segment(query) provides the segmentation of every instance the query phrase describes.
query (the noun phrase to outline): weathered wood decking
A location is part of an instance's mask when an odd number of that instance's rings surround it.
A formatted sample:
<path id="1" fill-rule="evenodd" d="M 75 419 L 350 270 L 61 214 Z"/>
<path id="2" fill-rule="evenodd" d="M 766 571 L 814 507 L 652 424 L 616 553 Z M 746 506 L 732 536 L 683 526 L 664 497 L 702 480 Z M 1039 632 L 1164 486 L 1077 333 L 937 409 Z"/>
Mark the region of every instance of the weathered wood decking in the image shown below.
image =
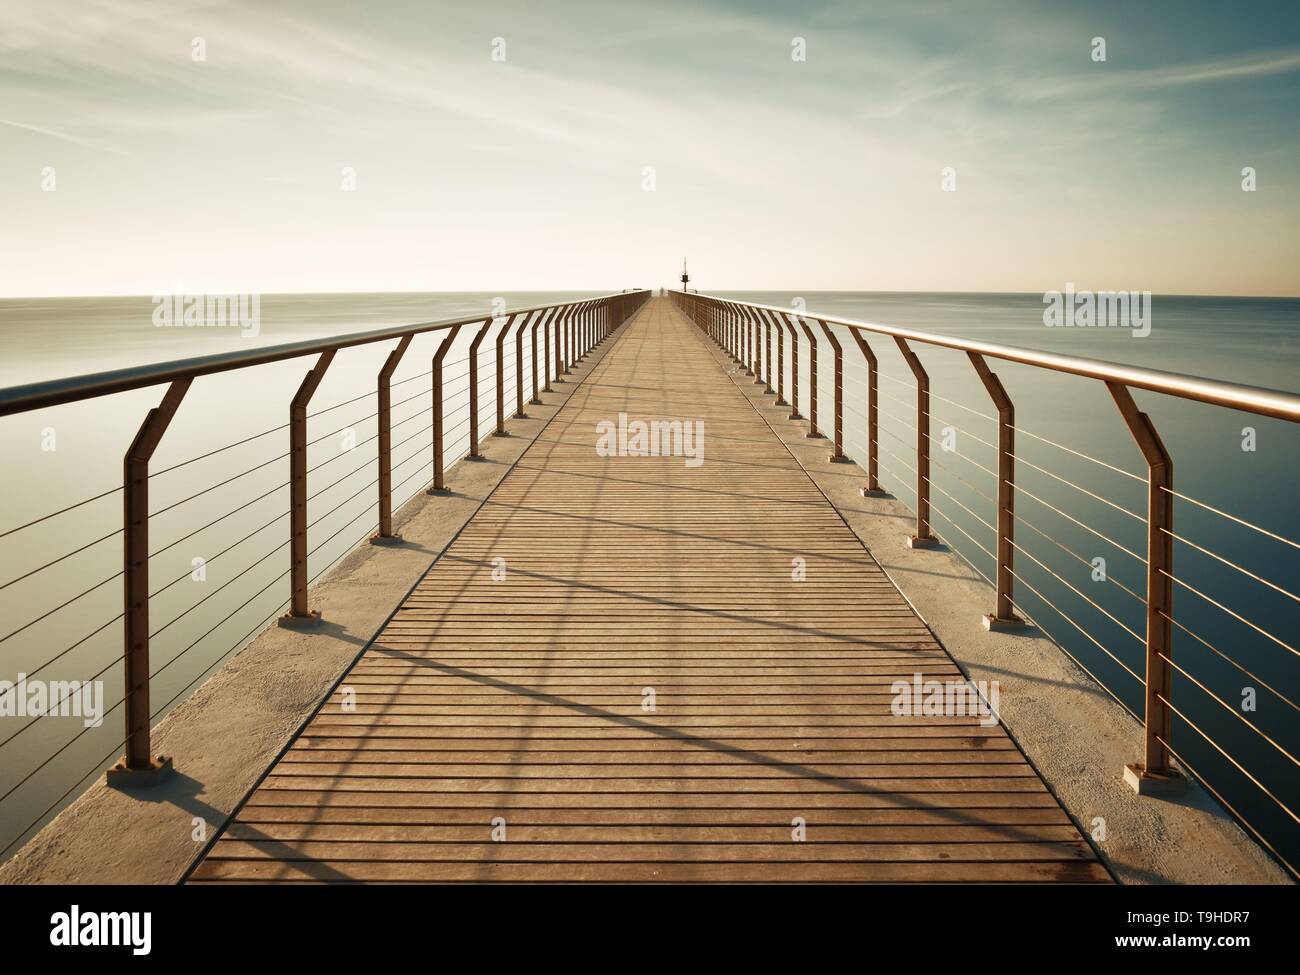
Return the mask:
<path id="1" fill-rule="evenodd" d="M 1089 846 L 1001 727 L 981 727 L 976 717 L 894 717 L 889 686 L 895 679 L 959 679 L 959 671 L 824 497 L 726 374 L 704 336 L 663 298 L 648 303 L 413 593 L 243 807 L 192 876 L 192 881 L 1108 881 Z M 704 463 L 689 468 L 682 457 L 598 457 L 596 424 L 624 412 L 632 419 L 668 418 L 705 423 Z M 806 580 L 791 578 L 794 559 L 806 560 Z M 793 840 L 796 817 L 806 822 L 806 840 Z"/>

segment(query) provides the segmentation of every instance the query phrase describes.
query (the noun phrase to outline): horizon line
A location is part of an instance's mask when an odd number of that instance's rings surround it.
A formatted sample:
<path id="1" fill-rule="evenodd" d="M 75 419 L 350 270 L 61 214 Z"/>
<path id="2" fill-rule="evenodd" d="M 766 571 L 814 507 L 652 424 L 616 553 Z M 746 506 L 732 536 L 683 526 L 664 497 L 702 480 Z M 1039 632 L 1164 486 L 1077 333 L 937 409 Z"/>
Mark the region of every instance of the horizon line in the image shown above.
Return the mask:
<path id="1" fill-rule="evenodd" d="M 425 295 L 475 294 L 492 295 L 515 293 L 561 294 L 585 293 L 608 294 L 639 290 L 681 292 L 680 288 L 659 286 L 647 288 L 624 288 L 616 291 L 594 288 L 520 288 L 444 290 L 419 290 L 403 289 L 359 290 L 335 289 L 312 291 L 260 291 L 236 292 L 223 290 L 98 293 L 40 294 L 0 294 L 0 301 L 48 299 L 152 298 L 162 295 L 208 296 L 245 294 L 275 297 L 374 295 Z M 808 294 L 944 295 L 1036 296 L 1060 290 L 1056 288 L 1041 291 L 818 288 L 810 289 L 764 287 L 760 288 L 741 288 L 732 286 L 706 290 L 690 288 L 692 293 L 711 294 L 738 293 L 797 293 L 801 291 Z M 1266 300 L 1300 300 L 1300 295 L 1218 293 L 1150 292 L 1153 297 L 1202 298 L 1228 298 Z M 1075 293 L 1125 290 L 1131 294 L 1135 289 L 1104 289 L 1080 288 L 1075 286 Z"/>

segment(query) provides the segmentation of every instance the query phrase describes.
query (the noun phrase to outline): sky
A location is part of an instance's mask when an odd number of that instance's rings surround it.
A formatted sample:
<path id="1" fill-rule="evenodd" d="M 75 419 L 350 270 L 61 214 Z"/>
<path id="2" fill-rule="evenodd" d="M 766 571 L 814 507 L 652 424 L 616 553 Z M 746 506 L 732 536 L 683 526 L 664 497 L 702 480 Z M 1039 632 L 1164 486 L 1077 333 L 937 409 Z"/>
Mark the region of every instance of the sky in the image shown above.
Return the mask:
<path id="1" fill-rule="evenodd" d="M 548 0 L 544 3 L 287 0 L 252 2 L 0 0 L 0 296 L 349 291 L 613 290 L 674 284 L 684 257 L 701 291 L 755 289 L 1041 292 L 1065 287 L 1190 294 L 1300 295 L 1300 3 L 1280 2 L 774 2 Z M 1255 191 L 1242 190 L 1244 167 L 1255 170 Z"/>

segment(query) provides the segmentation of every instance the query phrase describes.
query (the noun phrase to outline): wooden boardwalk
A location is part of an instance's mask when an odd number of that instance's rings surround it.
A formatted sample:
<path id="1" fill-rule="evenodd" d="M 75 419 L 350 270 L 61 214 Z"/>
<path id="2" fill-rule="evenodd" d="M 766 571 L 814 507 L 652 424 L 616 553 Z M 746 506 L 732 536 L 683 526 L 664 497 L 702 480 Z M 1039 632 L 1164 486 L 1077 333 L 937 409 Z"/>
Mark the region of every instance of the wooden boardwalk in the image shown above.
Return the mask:
<path id="1" fill-rule="evenodd" d="M 245 804 L 195 872 L 191 881 L 770 881 L 1107 882 L 1108 875 L 1068 817 L 1000 726 L 982 727 L 977 717 L 895 717 L 889 710 L 893 680 L 961 679 L 956 666 L 724 370 L 707 339 L 665 299 L 651 299 L 430 572 Z M 634 419 L 701 420 L 705 430 L 703 464 L 689 467 L 683 457 L 598 456 L 596 426 L 623 413 Z"/>

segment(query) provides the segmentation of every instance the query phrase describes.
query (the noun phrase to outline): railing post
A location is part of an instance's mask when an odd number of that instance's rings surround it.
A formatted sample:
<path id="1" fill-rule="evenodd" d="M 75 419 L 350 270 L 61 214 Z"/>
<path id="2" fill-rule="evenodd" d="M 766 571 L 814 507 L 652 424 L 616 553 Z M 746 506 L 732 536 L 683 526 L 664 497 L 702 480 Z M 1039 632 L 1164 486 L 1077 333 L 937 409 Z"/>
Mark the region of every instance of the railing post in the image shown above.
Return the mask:
<path id="1" fill-rule="evenodd" d="M 765 368 L 765 385 L 766 383 L 765 394 L 771 394 L 774 392 L 772 384 L 772 354 L 771 350 L 772 336 L 772 326 L 771 321 L 764 316 L 762 316 L 765 326 L 765 337 L 764 346 L 766 359 Z"/>
<path id="2" fill-rule="evenodd" d="M 738 305 L 736 310 L 740 316 L 746 337 L 746 353 L 745 358 L 746 374 L 755 378 L 756 383 L 761 382 L 759 364 L 756 358 L 757 352 L 757 328 L 751 319 L 746 309 Z"/>
<path id="3" fill-rule="evenodd" d="M 322 353 L 313 369 L 309 371 L 292 400 L 290 409 L 291 529 L 291 611 L 280 618 L 279 625 L 287 627 L 310 625 L 320 619 L 320 613 L 309 609 L 308 603 L 307 438 L 307 407 L 335 354 L 333 349 Z"/>
<path id="4" fill-rule="evenodd" d="M 752 334 L 752 324 L 746 308 L 737 302 L 733 307 L 741 331 L 743 348 L 742 357 L 742 365 L 746 376 L 755 377 L 754 348 Z M 755 379 L 755 383 L 761 380 Z"/>
<path id="5" fill-rule="evenodd" d="M 576 303 L 565 307 L 558 319 L 555 326 L 555 340 L 554 383 L 558 384 L 566 382 L 562 377 L 564 370 L 563 342 L 567 322 L 578 306 Z"/>
<path id="6" fill-rule="evenodd" d="M 833 452 L 828 459 L 832 462 L 846 462 L 847 460 L 843 452 L 843 363 L 842 346 L 825 321 L 818 319 L 819 323 L 833 350 L 834 360 L 834 440 Z"/>
<path id="7" fill-rule="evenodd" d="M 1000 631 L 1021 628 L 1025 623 L 1015 614 L 1012 599 L 1014 552 L 1014 406 L 998 376 L 990 370 L 983 356 L 969 351 L 968 356 L 998 412 L 999 435 L 998 439 L 997 542 L 996 604 L 994 613 L 982 617 L 986 629 Z"/>
<path id="8" fill-rule="evenodd" d="M 379 527 L 378 532 L 369 540 L 373 544 L 393 544 L 402 540 L 392 530 L 391 490 L 391 378 L 414 337 L 408 334 L 402 337 L 395 349 L 391 351 L 379 373 L 377 381 L 378 415 L 378 447 L 377 451 Z"/>
<path id="9" fill-rule="evenodd" d="M 504 343 L 511 326 L 518 317 L 518 313 L 509 315 L 496 341 L 496 427 L 494 431 L 495 436 L 506 436 L 505 425 L 504 402 L 505 395 L 504 384 L 504 372 L 503 351 Z"/>
<path id="10" fill-rule="evenodd" d="M 1129 389 L 1120 383 L 1107 380 L 1106 385 L 1148 466 L 1147 569 L 1146 602 L 1144 744 L 1142 762 L 1127 766 L 1124 771 L 1125 781 L 1140 794 L 1160 794 L 1180 790 L 1185 781 L 1171 766 L 1169 749 L 1172 733 L 1171 689 L 1173 673 L 1172 661 L 1173 535 L 1173 462 L 1149 416 L 1138 409 Z"/>
<path id="11" fill-rule="evenodd" d="M 543 343 L 542 372 L 543 386 L 542 391 L 551 392 L 551 386 L 550 367 L 551 363 L 550 346 L 550 335 L 552 326 L 557 324 L 562 316 L 563 309 L 558 309 L 542 327 Z"/>
<path id="12" fill-rule="evenodd" d="M 928 548 L 937 546 L 937 540 L 932 537 L 930 527 L 930 460 L 929 377 L 919 359 L 903 338 L 895 336 L 895 341 L 904 359 L 913 373 L 917 386 L 917 487 L 917 517 L 916 534 L 907 540 L 911 548 Z"/>
<path id="13" fill-rule="evenodd" d="M 190 378 L 171 382 L 159 406 L 148 412 L 123 460 L 123 534 L 125 743 L 123 756 L 106 774 L 110 785 L 148 785 L 167 777 L 172 769 L 172 758 L 151 754 L 150 652 L 149 489 L 149 462 L 191 384 Z"/>
<path id="14" fill-rule="evenodd" d="M 809 419 L 809 430 L 805 437 L 810 438 L 824 438 L 818 429 L 817 421 L 818 393 L 818 381 L 819 377 L 817 365 L 818 357 L 818 346 L 815 335 L 805 318 L 800 317 L 799 322 L 805 333 L 810 345 L 809 366 L 809 400 L 810 404 Z"/>
<path id="15" fill-rule="evenodd" d="M 524 410 L 522 366 L 523 360 L 523 341 L 524 333 L 528 325 L 528 315 L 526 315 L 521 323 L 516 335 L 516 357 L 515 361 L 516 383 L 516 410 L 513 418 L 526 418 L 527 414 Z"/>
<path id="16" fill-rule="evenodd" d="M 868 464 L 867 468 L 868 484 L 860 490 L 864 497 L 879 497 L 885 494 L 878 481 L 878 361 L 873 351 L 857 329 L 851 327 L 849 331 L 866 360 L 868 371 Z"/>
<path id="17" fill-rule="evenodd" d="M 469 350 L 469 437 L 469 447 L 468 460 L 481 460 L 483 455 L 479 452 L 478 379 L 478 349 L 494 320 L 489 316 L 485 321 L 471 343 Z"/>
<path id="18" fill-rule="evenodd" d="M 554 315 L 554 309 L 546 309 L 533 322 L 531 328 L 531 348 L 532 396 L 529 401 L 529 405 L 540 405 L 542 402 L 539 397 L 538 362 L 537 349 L 538 351 L 537 338 L 538 327 Z"/>
<path id="19" fill-rule="evenodd" d="M 781 324 L 781 320 L 772 312 L 765 312 L 769 317 L 769 325 L 775 324 L 777 343 L 777 384 L 775 405 L 782 406 L 789 405 L 784 397 L 784 330 Z"/>
<path id="20" fill-rule="evenodd" d="M 782 313 L 780 320 L 788 328 L 791 341 L 791 398 L 790 405 L 791 409 L 788 419 L 793 420 L 803 419 L 798 410 L 799 396 L 798 368 L 799 364 L 798 351 L 798 334 L 794 325 L 789 319 L 786 313 Z"/>
<path id="21" fill-rule="evenodd" d="M 741 309 L 753 331 L 752 368 L 752 373 L 755 377 L 754 381 L 756 385 L 764 385 L 762 352 L 763 348 L 761 322 L 753 310 L 746 306 L 741 306 Z"/>
<path id="22" fill-rule="evenodd" d="M 444 475 L 443 410 L 443 361 L 462 326 L 458 324 L 451 327 L 447 335 L 440 344 L 432 362 L 432 405 L 433 409 L 432 448 L 433 483 L 427 494 L 445 493 Z"/>

